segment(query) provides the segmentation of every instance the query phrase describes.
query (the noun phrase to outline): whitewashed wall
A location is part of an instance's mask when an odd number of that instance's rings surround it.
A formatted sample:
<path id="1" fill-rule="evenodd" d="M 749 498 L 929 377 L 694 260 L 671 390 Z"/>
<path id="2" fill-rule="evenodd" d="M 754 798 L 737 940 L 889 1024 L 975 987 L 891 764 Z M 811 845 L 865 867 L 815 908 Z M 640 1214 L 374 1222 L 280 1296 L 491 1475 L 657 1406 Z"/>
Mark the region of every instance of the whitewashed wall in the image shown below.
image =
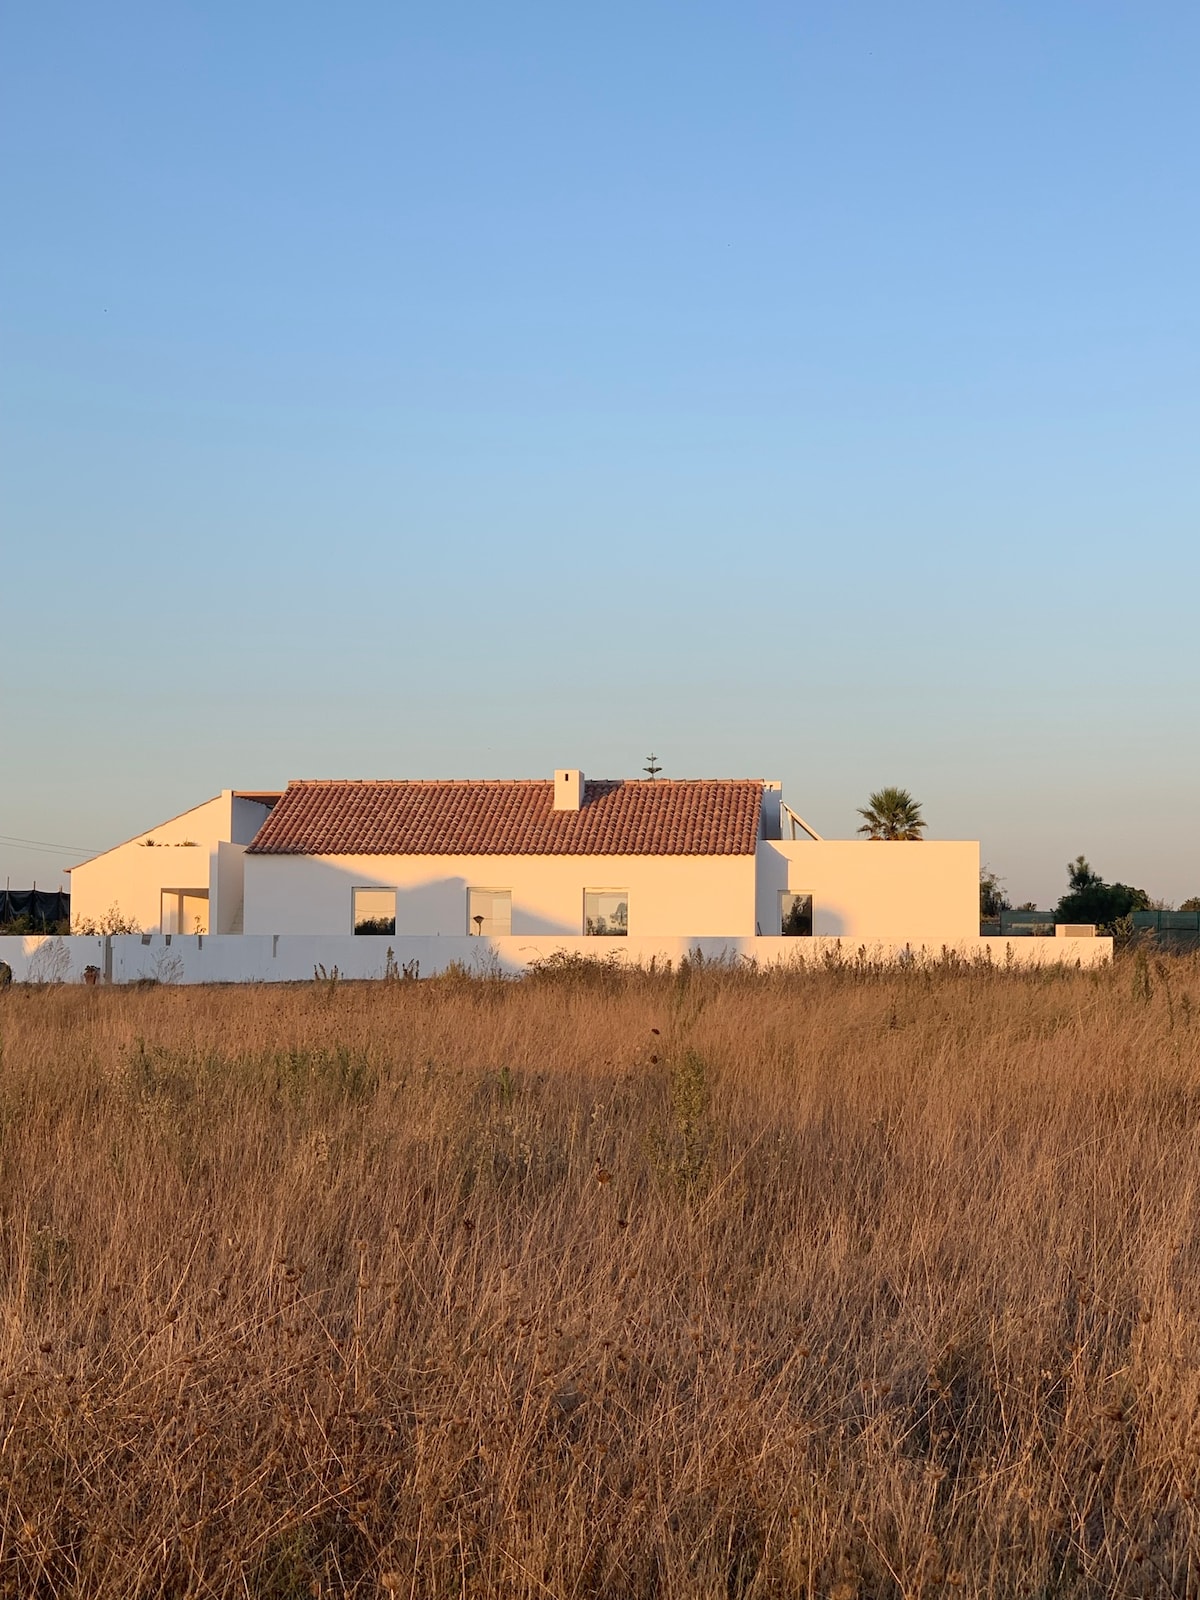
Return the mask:
<path id="1" fill-rule="evenodd" d="M 886 842 L 859 840 L 799 841 L 765 840 L 758 847 L 757 925 L 765 936 L 779 933 L 779 892 L 806 893 L 813 895 L 814 935 L 852 940 L 934 944 L 976 938 L 979 931 L 979 843 L 971 841 Z"/>
<path id="2" fill-rule="evenodd" d="M 585 888 L 628 889 L 631 937 L 771 937 L 779 932 L 779 891 L 812 893 L 816 935 L 869 941 L 935 943 L 978 936 L 979 846 L 974 842 L 771 841 L 760 842 L 756 857 L 317 857 L 248 855 L 245 860 L 245 933 L 350 933 L 354 888 L 379 887 L 396 890 L 396 936 L 437 934 L 448 938 L 466 933 L 468 888 L 507 889 L 512 893 L 513 935 L 581 935 Z"/>
<path id="3" fill-rule="evenodd" d="M 756 857 L 608 856 L 367 856 L 317 857 L 249 854 L 245 860 L 244 933 L 351 933 L 352 890 L 368 886 L 396 889 L 396 935 L 466 936 L 468 888 L 507 889 L 512 893 L 512 935 L 582 935 L 584 889 L 626 889 L 629 894 L 630 936 L 749 936 L 755 933 Z"/>
<path id="4" fill-rule="evenodd" d="M 210 889 L 210 911 L 209 932 L 216 934 L 234 934 L 243 932 L 244 872 L 245 844 L 218 840 L 215 852 L 215 869 L 212 874 Z"/>
<path id="5" fill-rule="evenodd" d="M 938 960 L 949 950 L 965 960 L 987 959 L 1000 966 L 1101 966 L 1112 960 L 1111 938 L 977 938 L 921 945 L 878 943 L 866 945 L 830 938 L 636 938 L 604 940 L 547 936 L 502 938 L 299 935 L 155 936 L 102 938 L 0 937 L 0 958 L 10 965 L 16 982 L 80 982 L 89 963 L 117 984 L 150 978 L 163 983 L 227 983 L 311 980 L 318 965 L 347 979 L 384 978 L 390 949 L 396 970 L 411 962 L 420 977 L 433 977 L 455 964 L 486 974 L 518 975 L 534 961 L 559 952 L 632 964 L 675 963 L 698 952 L 707 960 L 755 962 L 760 965 L 819 965 L 827 961 L 873 960 L 908 963 Z"/>

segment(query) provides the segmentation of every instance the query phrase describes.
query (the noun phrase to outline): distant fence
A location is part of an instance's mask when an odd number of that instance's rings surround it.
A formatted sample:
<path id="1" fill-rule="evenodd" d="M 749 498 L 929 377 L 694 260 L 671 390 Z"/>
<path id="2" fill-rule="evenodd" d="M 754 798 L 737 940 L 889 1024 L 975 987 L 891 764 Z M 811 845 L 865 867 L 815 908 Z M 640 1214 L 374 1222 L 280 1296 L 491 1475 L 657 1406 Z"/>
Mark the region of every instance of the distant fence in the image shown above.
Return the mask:
<path id="1" fill-rule="evenodd" d="M 1200 949 L 1200 912 L 1162 911 L 1151 910 L 1134 912 L 1132 918 L 1135 938 L 1151 939 L 1166 949 L 1179 953 Z"/>
<path id="2" fill-rule="evenodd" d="M 32 932 L 51 932 L 64 923 L 69 926 L 70 914 L 70 894 L 64 891 L 18 890 L 7 888 L 0 891 L 0 929 L 18 922 Z"/>
<path id="3" fill-rule="evenodd" d="M 869 963 L 920 966 L 951 958 L 966 962 L 987 961 L 999 967 L 1043 965 L 1100 966 L 1111 960 L 1112 940 L 1105 938 L 1008 939 L 982 938 L 912 945 L 889 942 L 866 944 L 834 938 L 562 938 L 551 936 L 482 938 L 324 935 L 146 935 L 0 938 L 0 955 L 17 983 L 124 983 L 153 981 L 166 984 L 246 983 L 311 981 L 316 970 L 345 979 L 428 978 L 454 967 L 483 976 L 519 976 L 537 961 L 556 956 L 647 966 L 698 960 L 741 965 L 807 967 Z"/>
<path id="4" fill-rule="evenodd" d="M 1154 942 L 1166 950 L 1177 953 L 1200 950 L 1200 912 L 1148 910 L 1131 913 L 1134 938 Z M 984 920 L 981 924 L 981 934 L 1010 938 L 1021 937 L 1053 937 L 1055 933 L 1055 912 L 1004 910 L 997 919 Z"/>
<path id="5" fill-rule="evenodd" d="M 1041 936 L 1054 937 L 1056 917 L 1054 911 L 1006 910 L 1000 912 L 999 929 L 1000 936 L 1015 937 Z"/>

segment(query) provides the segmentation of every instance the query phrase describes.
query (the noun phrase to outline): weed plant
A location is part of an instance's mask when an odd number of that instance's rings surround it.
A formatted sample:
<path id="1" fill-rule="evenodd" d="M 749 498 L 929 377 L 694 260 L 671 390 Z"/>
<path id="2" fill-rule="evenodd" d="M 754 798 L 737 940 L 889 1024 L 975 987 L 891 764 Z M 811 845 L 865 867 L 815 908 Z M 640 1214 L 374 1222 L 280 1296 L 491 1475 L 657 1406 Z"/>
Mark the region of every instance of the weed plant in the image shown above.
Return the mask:
<path id="1" fill-rule="evenodd" d="M 519 983 L 474 978 L 219 989 L 10 986 L 0 997 L 0 1593 L 21 1600 L 359 1596 L 903 1600 L 919 1596 L 1195 1596 L 1200 1580 L 1200 963 L 1129 960 L 1097 973 L 869 969 L 859 963 L 788 976 L 699 964 L 662 974 L 558 963 Z"/>

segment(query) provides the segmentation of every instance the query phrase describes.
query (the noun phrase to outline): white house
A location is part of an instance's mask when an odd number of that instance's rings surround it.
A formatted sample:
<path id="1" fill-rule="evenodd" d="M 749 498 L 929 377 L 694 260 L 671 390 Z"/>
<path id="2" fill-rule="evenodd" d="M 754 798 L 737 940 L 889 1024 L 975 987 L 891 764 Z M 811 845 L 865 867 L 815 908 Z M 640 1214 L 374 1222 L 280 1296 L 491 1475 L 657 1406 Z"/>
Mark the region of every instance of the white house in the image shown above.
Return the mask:
<path id="1" fill-rule="evenodd" d="M 550 780 L 450 781 L 308 781 L 291 783 L 281 794 L 231 791 L 76 868 L 71 881 L 74 926 L 100 925 L 113 912 L 150 933 L 353 934 L 684 938 L 828 935 L 860 943 L 948 944 L 978 938 L 979 848 L 975 842 L 891 843 L 823 840 L 784 804 L 779 784 L 755 779 L 587 781 L 578 769 L 561 769 Z"/>
<path id="2" fill-rule="evenodd" d="M 246 933 L 386 931 L 399 935 L 730 936 L 827 934 L 859 941 L 953 941 L 978 937 L 979 849 L 973 841 L 908 844 L 822 840 L 782 803 L 780 784 L 754 780 L 586 780 L 578 769 L 562 769 L 551 780 L 424 782 L 307 782 L 289 784 L 245 853 L 244 925 Z"/>

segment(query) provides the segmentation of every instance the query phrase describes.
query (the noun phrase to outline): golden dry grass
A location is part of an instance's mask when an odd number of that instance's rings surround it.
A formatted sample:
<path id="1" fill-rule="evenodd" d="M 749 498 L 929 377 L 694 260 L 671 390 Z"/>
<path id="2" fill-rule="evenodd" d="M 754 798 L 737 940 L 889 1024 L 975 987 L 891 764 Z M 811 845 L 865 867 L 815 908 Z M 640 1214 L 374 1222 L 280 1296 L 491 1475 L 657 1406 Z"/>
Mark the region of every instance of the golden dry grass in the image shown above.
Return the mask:
<path id="1" fill-rule="evenodd" d="M 814 1597 L 1195 1595 L 1200 1578 L 1196 1500 L 1200 1446 L 1200 965 L 1141 961 L 1093 975 L 979 973 L 563 975 L 515 984 L 463 981 L 218 990 L 11 989 L 0 994 L 0 1592 L 25 1597 L 303 1596 Z"/>

